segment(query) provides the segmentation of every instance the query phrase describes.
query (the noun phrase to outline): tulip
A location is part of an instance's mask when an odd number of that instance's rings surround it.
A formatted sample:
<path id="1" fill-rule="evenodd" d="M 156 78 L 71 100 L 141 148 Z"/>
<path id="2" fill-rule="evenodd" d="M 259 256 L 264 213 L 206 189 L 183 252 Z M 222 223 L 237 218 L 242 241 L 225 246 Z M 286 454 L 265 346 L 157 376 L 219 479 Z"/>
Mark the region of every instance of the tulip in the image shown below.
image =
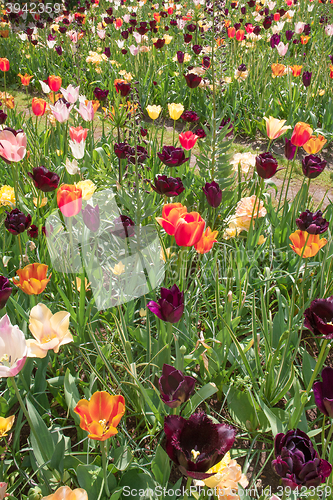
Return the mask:
<path id="1" fill-rule="evenodd" d="M 59 208 L 64 216 L 69 217 L 75 216 L 81 211 L 82 205 L 82 190 L 77 186 L 64 184 L 58 189 L 57 196 L 57 203 Z"/>
<path id="2" fill-rule="evenodd" d="M 214 181 L 210 182 L 212 183 L 206 183 L 204 187 L 202 189 L 206 197 L 207 201 L 210 206 L 214 208 L 218 208 L 221 203 L 222 199 L 222 191 L 219 186 L 219 184 Z"/>
<path id="3" fill-rule="evenodd" d="M 283 487 L 290 487 L 292 491 L 301 486 L 312 487 L 316 487 L 325 482 L 326 478 L 330 476 L 333 467 L 325 460 L 320 459 L 318 454 L 314 449 L 310 439 L 307 434 L 298 429 L 291 429 L 286 434 L 280 433 L 276 435 L 274 447 L 276 459 L 272 461 L 272 465 L 276 473 L 280 476 Z"/>
<path id="4" fill-rule="evenodd" d="M 16 273 L 20 279 L 18 281 L 13 278 L 13 283 L 24 292 L 29 295 L 38 295 L 44 291 L 49 281 L 50 281 L 51 275 L 47 278 L 48 265 L 38 263 L 34 263 L 26 266 L 22 269 L 18 269 Z"/>
<path id="5" fill-rule="evenodd" d="M 157 217 L 156 220 L 170 236 L 175 234 L 176 226 L 180 218 L 182 218 L 187 212 L 187 208 L 180 203 L 170 203 L 172 204 L 167 204 L 163 206 L 162 211 L 162 217 Z"/>
<path id="6" fill-rule="evenodd" d="M 60 90 L 63 96 L 66 100 L 68 102 L 72 104 L 75 104 L 79 97 L 79 87 L 78 85 L 75 89 L 71 84 L 65 89 L 61 87 Z"/>
<path id="7" fill-rule="evenodd" d="M 90 179 L 85 179 L 87 180 L 80 181 L 76 184 L 76 188 L 81 189 L 82 193 L 82 199 L 87 201 L 91 198 L 95 191 L 97 187 Z"/>
<path id="8" fill-rule="evenodd" d="M 270 152 L 265 152 L 267 153 L 262 153 L 257 156 L 255 160 L 256 164 L 256 169 L 259 176 L 264 179 L 269 179 L 275 175 L 278 166 L 278 162 L 277 161 Z"/>
<path id="9" fill-rule="evenodd" d="M 38 228 L 35 224 L 31 225 L 29 229 L 28 228 L 27 233 L 29 237 L 34 239 L 38 237 Z"/>
<path id="10" fill-rule="evenodd" d="M 329 224 L 327 220 L 322 217 L 322 212 L 318 209 L 314 214 L 308 210 L 300 214 L 299 218 L 296 219 L 296 224 L 298 228 L 302 231 L 306 231 L 310 234 L 322 234 L 327 231 Z"/>
<path id="11" fill-rule="evenodd" d="M 193 89 L 197 87 L 198 87 L 202 80 L 202 78 L 194 73 L 189 73 L 185 75 L 184 75 L 186 82 L 189 88 Z"/>
<path id="12" fill-rule="evenodd" d="M 244 39 L 245 35 L 245 31 L 240 29 L 239 28 L 236 32 L 236 40 L 238 41 L 242 41 Z"/>
<path id="13" fill-rule="evenodd" d="M 291 142 L 294 146 L 301 147 L 309 140 L 311 136 L 313 131 L 311 127 L 306 123 L 302 122 L 298 122 L 295 126 L 291 137 Z"/>
<path id="14" fill-rule="evenodd" d="M 313 391 L 314 395 L 315 403 L 319 410 L 325 415 L 333 419 L 333 368 L 329 367 L 325 367 L 322 371 L 321 375 L 322 379 L 322 382 L 315 382 L 313 385 Z"/>
<path id="15" fill-rule="evenodd" d="M 10 68 L 10 64 L 8 59 L 6 58 L 0 58 L 0 70 L 4 72 L 8 72 Z"/>
<path id="16" fill-rule="evenodd" d="M 93 92 L 95 97 L 100 101 L 105 101 L 109 93 L 109 90 L 103 90 L 97 87 L 96 87 Z"/>
<path id="17" fill-rule="evenodd" d="M 111 395 L 104 391 L 96 391 L 92 396 L 90 400 L 82 399 L 78 402 L 74 410 L 80 417 L 80 427 L 89 433 L 88 437 L 93 440 L 104 441 L 118 433 L 117 428 L 116 428 L 125 412 L 125 401 L 123 396 L 119 395 Z"/>
<path id="18" fill-rule="evenodd" d="M 83 489 L 81 488 L 77 488 L 73 490 L 70 487 L 66 486 L 60 486 L 54 493 L 42 498 L 42 500 L 88 500 L 88 496 L 87 492 Z"/>
<path id="19" fill-rule="evenodd" d="M 8 115 L 4 112 L 5 111 L 0 110 L 0 125 L 3 125 L 4 124 L 6 120 Z"/>
<path id="20" fill-rule="evenodd" d="M 27 357 L 27 348 L 24 334 L 17 325 L 13 326 L 7 314 L 0 319 L 0 377 L 13 377 L 18 374 L 24 365 Z"/>
<path id="21" fill-rule="evenodd" d="M 22 130 L 17 130 L 6 128 L 0 131 L 0 155 L 6 163 L 22 161 L 26 154 L 27 138 L 25 134 Z"/>
<path id="22" fill-rule="evenodd" d="M 286 66 L 282 64 L 276 63 L 271 64 L 272 74 L 274 77 L 281 76 L 282 76 L 286 74 Z"/>
<path id="23" fill-rule="evenodd" d="M 280 35 L 276 33 L 271 36 L 270 41 L 271 48 L 273 49 L 279 44 L 281 39 Z"/>
<path id="24" fill-rule="evenodd" d="M 47 104 L 45 100 L 40 98 L 33 98 L 32 101 L 32 109 L 33 113 L 37 116 L 43 116 L 45 112 L 46 108 L 46 104 Z"/>
<path id="25" fill-rule="evenodd" d="M 207 227 L 200 240 L 194 246 L 196 251 L 201 254 L 208 253 L 212 248 L 214 243 L 218 241 L 214 238 L 216 238 L 218 234 L 218 231 L 211 231 L 210 227 Z"/>
<path id="26" fill-rule="evenodd" d="M 267 135 L 270 140 L 274 140 L 279 137 L 283 134 L 289 129 L 291 129 L 291 126 L 284 126 L 286 120 L 280 120 L 271 116 L 269 118 L 265 117 L 263 118 L 266 122 L 266 129 Z"/>
<path id="27" fill-rule="evenodd" d="M 181 180 L 179 177 L 175 178 L 171 177 L 167 177 L 166 175 L 158 175 L 154 180 L 154 185 L 152 185 L 152 189 L 160 195 L 164 195 L 168 197 L 177 196 L 182 193 L 185 189 Z"/>
<path id="28" fill-rule="evenodd" d="M 181 119 L 188 123 L 193 123 L 199 121 L 200 118 L 199 117 L 197 113 L 191 110 L 185 110 L 181 116 Z"/>
<path id="29" fill-rule="evenodd" d="M 99 206 L 97 205 L 94 207 L 88 204 L 87 204 L 85 209 L 83 210 L 82 211 L 82 217 L 84 222 L 86 226 L 90 231 L 94 232 L 98 231 L 99 227 L 100 227 L 100 223 Z"/>
<path id="30" fill-rule="evenodd" d="M 184 60 L 184 56 L 185 56 L 184 52 L 180 51 L 177 51 L 177 59 L 179 64 L 183 64 Z"/>
<path id="31" fill-rule="evenodd" d="M 234 38 L 236 33 L 236 29 L 233 27 L 229 27 L 227 30 L 227 34 L 228 38 Z"/>
<path id="32" fill-rule="evenodd" d="M 288 44 L 284 44 L 281 40 L 277 46 L 276 44 L 276 48 L 278 52 L 278 53 L 281 57 L 286 55 L 286 54 L 288 50 Z"/>
<path id="33" fill-rule="evenodd" d="M 196 45 L 193 45 L 192 49 L 195 54 L 198 55 L 200 54 L 202 50 L 202 46 L 200 45 L 194 44 Z"/>
<path id="34" fill-rule="evenodd" d="M 312 257 L 316 255 L 323 246 L 327 245 L 327 240 L 324 238 L 320 239 L 318 234 L 310 234 L 301 230 L 297 230 L 289 236 L 289 238 L 293 244 L 289 246 L 293 249 L 293 251 L 304 258 Z"/>
<path id="35" fill-rule="evenodd" d="M 25 75 L 23 75 L 19 73 L 18 76 L 20 77 L 22 85 L 27 86 L 29 85 L 30 81 L 33 77 L 34 76 L 29 76 L 26 72 Z"/>
<path id="36" fill-rule="evenodd" d="M 26 342 L 28 349 L 28 357 L 45 358 L 48 351 L 52 349 L 57 354 L 61 345 L 67 344 L 73 341 L 73 338 L 69 330 L 69 320 L 70 314 L 66 311 L 60 311 L 54 314 L 54 316 L 45 304 L 40 303 L 31 309 L 29 320 L 29 328 L 35 340 L 29 338 Z"/>
<path id="37" fill-rule="evenodd" d="M 57 174 L 50 171 L 43 166 L 39 167 L 33 168 L 33 172 L 28 172 L 28 176 L 33 180 L 36 188 L 39 189 L 45 193 L 54 191 L 58 187 L 60 179 Z"/>
<path id="38" fill-rule="evenodd" d="M 193 37 L 192 36 L 191 34 L 187 33 L 185 33 L 184 36 L 184 41 L 185 43 L 189 43 L 191 42 Z"/>
<path id="39" fill-rule="evenodd" d="M 161 112 L 162 109 L 160 105 L 150 105 L 146 107 L 149 116 L 152 120 L 156 120 L 159 116 Z"/>
<path id="40" fill-rule="evenodd" d="M 90 101 L 89 101 L 86 106 L 85 104 L 81 102 L 79 106 L 78 112 L 83 119 L 83 120 L 88 121 L 92 121 L 94 118 L 95 110 L 94 112 L 93 103 Z"/>
<path id="41" fill-rule="evenodd" d="M 0 438 L 2 438 L 6 436 L 11 429 L 14 423 L 15 419 L 15 415 L 13 415 L 6 418 L 2 417 L 0 417 Z M 1 488 L 0 490 L 0 500 L 1 498 Z M 3 486 L 3 483 L 0 483 L 0 489 L 2 484 Z"/>
<path id="42" fill-rule="evenodd" d="M 285 34 L 287 41 L 290 41 L 292 38 L 294 34 L 295 33 L 291 30 L 286 30 Z"/>
<path id="43" fill-rule="evenodd" d="M 135 233 L 135 225 L 131 218 L 127 216 L 123 215 L 121 215 L 113 221 L 113 226 L 110 231 L 111 233 L 112 234 L 118 237 L 125 238 L 132 237 Z"/>
<path id="44" fill-rule="evenodd" d="M 12 292 L 12 289 L 11 284 L 7 278 L 3 276 L 0 276 L 0 310 L 4 308 Z"/>
<path id="45" fill-rule="evenodd" d="M 155 42 L 154 43 L 154 47 L 155 45 L 156 49 L 159 49 L 163 48 L 164 44 L 165 46 L 165 39 L 159 39 Z"/>
<path id="46" fill-rule="evenodd" d="M 306 71 L 304 71 L 302 77 L 303 83 L 306 88 L 310 86 L 311 82 L 312 72 Z"/>
<path id="47" fill-rule="evenodd" d="M 131 84 L 125 81 L 117 81 L 115 84 L 115 86 L 117 93 L 120 93 L 122 97 L 125 97 L 130 93 L 131 89 Z"/>
<path id="48" fill-rule="evenodd" d="M 296 151 L 297 147 L 293 145 L 289 139 L 285 138 L 285 144 L 284 153 L 287 160 L 293 160 L 295 156 Z"/>
<path id="49" fill-rule="evenodd" d="M 184 106 L 181 104 L 171 103 L 173 104 L 168 104 L 168 108 L 169 114 L 171 119 L 176 120 L 177 120 L 180 118 L 184 111 Z"/>
<path id="50" fill-rule="evenodd" d="M 202 64 L 204 68 L 208 69 L 210 67 L 211 61 L 209 56 L 204 56 L 202 60 Z"/>
<path id="51" fill-rule="evenodd" d="M 164 418 L 164 431 L 166 435 L 166 451 L 169 457 L 179 468 L 182 473 L 192 478 L 201 480 L 212 476 L 214 474 L 206 474 L 209 469 L 221 461 L 224 456 L 231 448 L 235 439 L 236 431 L 233 427 L 223 424 L 215 424 L 205 413 L 201 412 L 192 414 L 188 420 L 176 415 L 170 415 Z"/>
<path id="52" fill-rule="evenodd" d="M 177 408 L 183 403 L 187 401 L 194 391 L 196 380 L 190 376 L 185 376 L 180 370 L 176 370 L 173 366 L 167 364 L 163 364 L 162 371 L 162 375 L 159 380 L 159 389 L 161 393 L 161 398 L 164 403 L 171 408 Z"/>
<path id="53" fill-rule="evenodd" d="M 191 150 L 194 146 L 198 138 L 198 136 L 197 136 L 190 131 L 187 131 L 187 132 L 179 134 L 179 140 L 182 147 L 187 151 Z"/>
<path id="54" fill-rule="evenodd" d="M 85 141 L 87 137 L 87 134 L 89 129 L 84 128 L 81 126 L 77 127 L 70 127 L 69 130 L 70 136 L 72 141 L 77 142 Z"/>
<path id="55" fill-rule="evenodd" d="M 311 331 L 315 335 L 319 337 L 323 336 L 327 339 L 333 339 L 333 295 L 327 299 L 316 299 L 311 302 L 310 307 L 305 310 L 304 313 L 305 320 L 304 321 L 304 327 Z"/>
<path id="56" fill-rule="evenodd" d="M 52 75 L 48 77 L 48 82 L 47 80 L 48 85 L 51 90 L 51 91 L 56 92 L 59 90 L 62 84 L 62 80 L 61 77 L 53 75 Z"/>
<path id="57" fill-rule="evenodd" d="M 322 173 L 326 166 L 327 162 L 323 160 L 318 156 L 312 155 L 307 155 L 302 161 L 302 167 L 303 173 L 307 178 L 312 179 L 317 177 Z"/>
<path id="58" fill-rule="evenodd" d="M 143 163 L 148 157 L 148 153 L 146 149 L 142 146 L 137 145 L 136 147 L 128 147 L 126 155 L 126 157 L 130 163 L 135 164 L 136 162 L 139 163 Z"/>
<path id="59" fill-rule="evenodd" d="M 30 214 L 26 215 L 17 208 L 16 208 L 9 212 L 5 212 L 7 216 L 4 222 L 6 229 L 13 234 L 16 235 L 23 233 L 31 224 L 31 218 Z"/>
<path id="60" fill-rule="evenodd" d="M 9 483 L 4 482 L 0 482 L 0 500 L 3 500 L 6 496 L 6 491 L 8 484 Z"/>
<path id="61" fill-rule="evenodd" d="M 199 137 L 197 138 L 201 138 L 202 139 L 206 137 L 206 134 L 204 130 L 200 128 L 196 128 L 198 129 L 195 129 L 194 133 Z"/>
<path id="62" fill-rule="evenodd" d="M 163 146 L 162 153 L 157 153 L 157 154 L 159 158 L 166 166 L 173 167 L 177 167 L 183 164 L 190 159 L 186 158 L 184 150 L 181 148 L 177 148 L 173 146 Z"/>
<path id="63" fill-rule="evenodd" d="M 148 309 L 156 315 L 160 320 L 171 323 L 177 323 L 181 318 L 183 314 L 184 310 L 184 293 L 180 291 L 177 285 L 173 285 L 170 289 L 161 288 L 161 298 L 157 300 L 159 302 L 151 301 L 147 304 Z"/>
<path id="64" fill-rule="evenodd" d="M 191 212 L 183 215 L 183 217 L 180 217 L 177 222 L 174 235 L 176 244 L 180 246 L 192 246 L 199 242 L 203 234 L 205 222 L 202 218 L 198 212 Z"/>
<path id="65" fill-rule="evenodd" d="M 114 151 L 116 155 L 119 159 L 125 159 L 127 156 L 130 146 L 126 143 L 125 142 L 123 143 L 118 143 L 114 144 Z"/>
<path id="66" fill-rule="evenodd" d="M 71 141 L 71 139 L 69 142 L 69 146 L 73 155 L 75 159 L 81 159 L 84 157 L 85 151 L 85 141 L 79 142 Z"/>
<path id="67" fill-rule="evenodd" d="M 303 145 L 303 149 L 310 155 L 314 155 L 321 151 L 322 147 L 323 148 L 327 141 L 324 136 L 323 136 L 319 134 L 318 137 L 312 135 L 308 141 Z"/>
<path id="68" fill-rule="evenodd" d="M 289 66 L 289 67 L 292 71 L 293 76 L 296 77 L 300 76 L 302 67 L 304 66 L 301 65 L 292 65 L 294 66 Z"/>
<path id="69" fill-rule="evenodd" d="M 64 103 L 61 99 L 58 99 L 55 105 L 50 105 L 51 110 L 53 115 L 58 122 L 62 123 L 68 120 L 69 118 L 70 112 L 73 107 L 73 105 L 68 105 Z"/>

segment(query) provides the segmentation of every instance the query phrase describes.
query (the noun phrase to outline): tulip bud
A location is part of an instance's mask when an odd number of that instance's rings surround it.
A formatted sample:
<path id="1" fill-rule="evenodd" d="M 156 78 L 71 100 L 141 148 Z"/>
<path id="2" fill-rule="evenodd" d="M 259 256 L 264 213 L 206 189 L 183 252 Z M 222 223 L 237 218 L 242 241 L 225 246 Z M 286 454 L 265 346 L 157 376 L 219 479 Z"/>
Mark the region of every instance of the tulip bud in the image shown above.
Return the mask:
<path id="1" fill-rule="evenodd" d="M 264 179 L 268 179 L 274 176 L 276 172 L 278 166 L 278 162 L 277 161 L 270 152 L 266 152 L 266 153 L 259 154 L 256 158 L 256 169 L 259 176 Z"/>
<path id="2" fill-rule="evenodd" d="M 82 210 L 82 216 L 84 223 L 89 230 L 93 232 L 99 231 L 98 230 L 100 226 L 100 222 L 99 207 L 97 204 L 95 207 L 91 207 L 93 206 L 87 204 L 84 210 Z"/>
<path id="3" fill-rule="evenodd" d="M 208 203 L 211 207 L 216 208 L 218 208 L 221 203 L 222 199 L 222 191 L 220 188 L 218 183 L 214 181 L 210 182 L 212 183 L 206 183 L 204 187 L 202 188 L 205 195 Z"/>

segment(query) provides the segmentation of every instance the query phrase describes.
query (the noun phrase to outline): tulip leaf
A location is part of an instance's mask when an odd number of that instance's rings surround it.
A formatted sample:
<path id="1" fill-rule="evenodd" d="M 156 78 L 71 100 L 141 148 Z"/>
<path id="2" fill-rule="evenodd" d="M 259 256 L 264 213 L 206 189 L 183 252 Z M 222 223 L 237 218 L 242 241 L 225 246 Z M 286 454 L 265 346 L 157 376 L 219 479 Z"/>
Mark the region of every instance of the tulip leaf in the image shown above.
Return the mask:
<path id="1" fill-rule="evenodd" d="M 114 461 L 113 465 L 117 470 L 124 471 L 129 465 L 133 459 L 133 456 L 131 452 L 127 447 L 121 446 L 115 449 L 112 454 Z"/>
<path id="2" fill-rule="evenodd" d="M 31 420 L 34 430 L 38 437 L 38 442 L 33 432 L 31 432 L 31 441 L 34 454 L 38 463 L 41 466 L 50 461 L 52 458 L 55 448 L 55 446 L 50 432 L 39 413 L 31 402 L 27 398 L 27 405 L 29 416 Z"/>
<path id="3" fill-rule="evenodd" d="M 155 457 L 152 463 L 152 471 L 158 484 L 163 485 L 161 486 L 166 486 L 169 479 L 170 474 L 171 470 L 169 457 L 160 444 L 156 451 Z"/>
<path id="4" fill-rule="evenodd" d="M 64 385 L 64 390 L 66 402 L 72 417 L 73 417 L 76 422 L 79 422 L 79 416 L 73 411 L 78 401 L 81 399 L 77 388 L 77 379 L 71 375 L 70 370 L 67 368 L 65 376 Z"/>
<path id="5" fill-rule="evenodd" d="M 257 395 L 258 403 L 259 403 L 262 410 L 266 416 L 270 424 L 272 430 L 273 436 L 277 436 L 275 435 L 282 432 L 286 432 L 286 427 L 287 427 L 272 410 L 272 409 L 268 408 L 262 400 Z"/>
<path id="6" fill-rule="evenodd" d="M 56 469 L 58 471 L 63 475 L 64 467 L 65 445 L 65 440 L 63 435 L 60 440 L 55 446 L 54 452 L 51 459 L 50 466 L 52 469 Z"/>
<path id="7" fill-rule="evenodd" d="M 126 496 L 132 499 L 149 500 L 152 496 L 155 489 L 156 485 L 154 481 L 151 476 L 145 473 L 140 473 L 133 469 L 124 474 L 121 479 L 119 486 L 123 486 L 123 497 L 125 498 Z"/>
<path id="8" fill-rule="evenodd" d="M 208 383 L 197 391 L 190 399 L 183 410 L 182 414 L 184 418 L 188 418 L 203 401 L 210 397 L 218 391 L 217 386 L 213 383 Z"/>
<path id="9" fill-rule="evenodd" d="M 103 478 L 103 472 L 102 468 L 92 464 L 86 465 L 79 465 L 76 471 L 78 480 L 80 487 L 86 490 L 89 498 L 95 499 L 100 498 L 99 495 L 104 483 Z M 108 483 L 110 491 L 116 487 L 116 477 L 112 474 L 108 474 Z"/>

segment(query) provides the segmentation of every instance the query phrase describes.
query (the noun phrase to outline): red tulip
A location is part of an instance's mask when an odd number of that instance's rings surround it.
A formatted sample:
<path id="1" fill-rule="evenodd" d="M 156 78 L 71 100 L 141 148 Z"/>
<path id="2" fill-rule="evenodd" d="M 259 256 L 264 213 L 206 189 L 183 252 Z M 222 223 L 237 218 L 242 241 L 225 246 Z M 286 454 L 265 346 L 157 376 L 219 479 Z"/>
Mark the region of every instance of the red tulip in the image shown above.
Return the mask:
<path id="1" fill-rule="evenodd" d="M 57 193 L 57 203 L 59 208 L 64 216 L 69 217 L 75 216 L 81 211 L 82 205 L 82 190 L 78 187 L 74 185 L 70 185 L 64 184 L 59 189 Z"/>
<path id="2" fill-rule="evenodd" d="M 188 151 L 193 148 L 198 138 L 199 137 L 190 131 L 187 131 L 187 132 L 179 134 L 179 140 L 181 145 L 184 149 Z"/>
<path id="3" fill-rule="evenodd" d="M 199 242 L 203 234 L 205 222 L 202 218 L 198 212 L 191 212 L 184 215 L 178 219 L 176 226 L 174 235 L 176 244 L 180 246 L 192 246 Z"/>

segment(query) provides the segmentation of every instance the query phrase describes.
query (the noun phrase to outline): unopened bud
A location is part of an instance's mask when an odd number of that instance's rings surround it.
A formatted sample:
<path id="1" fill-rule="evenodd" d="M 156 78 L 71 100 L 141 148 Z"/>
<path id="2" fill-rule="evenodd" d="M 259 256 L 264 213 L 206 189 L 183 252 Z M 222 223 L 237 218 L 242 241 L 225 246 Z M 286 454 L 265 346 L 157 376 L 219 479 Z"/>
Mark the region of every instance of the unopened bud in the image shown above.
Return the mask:
<path id="1" fill-rule="evenodd" d="M 184 345 L 182 345 L 179 350 L 180 350 L 180 352 L 183 356 L 186 352 L 186 346 Z"/>
<path id="2" fill-rule="evenodd" d="M 232 293 L 231 289 L 228 293 L 228 302 L 231 303 L 232 301 Z"/>

